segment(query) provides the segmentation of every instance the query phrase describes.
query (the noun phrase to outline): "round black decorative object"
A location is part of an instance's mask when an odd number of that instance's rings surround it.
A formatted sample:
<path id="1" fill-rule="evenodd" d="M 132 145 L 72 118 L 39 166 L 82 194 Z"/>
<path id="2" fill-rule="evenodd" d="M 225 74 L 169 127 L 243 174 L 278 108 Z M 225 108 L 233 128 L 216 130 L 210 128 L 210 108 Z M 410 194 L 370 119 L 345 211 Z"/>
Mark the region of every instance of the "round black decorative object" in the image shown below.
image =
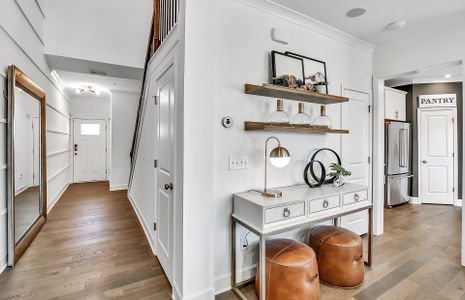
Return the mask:
<path id="1" fill-rule="evenodd" d="M 336 156 L 338 165 L 341 165 L 341 160 L 339 155 L 333 150 L 329 148 L 323 148 L 318 150 L 312 155 L 311 161 L 315 160 L 316 156 L 322 151 L 329 151 L 333 153 Z M 310 173 L 313 179 L 317 181 L 318 181 L 321 179 L 316 176 L 312 166 L 310 169 Z M 323 184 L 329 184 L 333 183 L 336 177 L 337 176 L 334 176 L 330 178 L 326 180 L 325 179 Z M 325 177 L 326 175 L 326 171 L 324 166 L 322 166 L 322 170 L 325 170 Z"/>
<path id="2" fill-rule="evenodd" d="M 304 180 L 307 185 L 311 188 L 316 188 L 321 186 L 325 182 L 326 174 L 326 170 L 322 162 L 321 162 L 317 160 L 311 160 L 306 166 L 304 172 Z M 316 184 L 311 184 L 309 180 L 308 179 L 308 172 L 310 168 L 311 173 L 313 169 L 313 165 L 316 163 L 319 164 L 321 168 L 322 171 L 321 178 L 315 179 L 317 182 Z M 312 173 L 312 177 L 315 178 L 315 177 Z"/>

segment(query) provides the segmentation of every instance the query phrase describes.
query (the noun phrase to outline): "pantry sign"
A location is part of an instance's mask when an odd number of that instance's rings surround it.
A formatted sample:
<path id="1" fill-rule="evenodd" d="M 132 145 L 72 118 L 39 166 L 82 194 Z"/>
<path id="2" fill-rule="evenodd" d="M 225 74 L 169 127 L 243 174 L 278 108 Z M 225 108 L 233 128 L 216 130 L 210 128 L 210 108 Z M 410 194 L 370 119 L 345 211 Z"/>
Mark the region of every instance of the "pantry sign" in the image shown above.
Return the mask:
<path id="1" fill-rule="evenodd" d="M 419 107 L 424 107 L 422 108 L 431 107 L 456 107 L 456 94 L 441 94 L 439 95 L 420 95 L 419 98 Z"/>

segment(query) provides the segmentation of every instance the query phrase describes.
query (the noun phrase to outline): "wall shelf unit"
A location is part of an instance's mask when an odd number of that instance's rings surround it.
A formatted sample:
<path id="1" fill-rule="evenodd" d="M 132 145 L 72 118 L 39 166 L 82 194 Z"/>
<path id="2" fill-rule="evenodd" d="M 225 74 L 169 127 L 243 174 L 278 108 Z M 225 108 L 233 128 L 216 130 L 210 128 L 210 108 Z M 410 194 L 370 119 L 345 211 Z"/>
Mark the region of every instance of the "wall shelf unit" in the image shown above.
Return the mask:
<path id="1" fill-rule="evenodd" d="M 349 134 L 349 130 L 323 128 L 319 127 L 298 125 L 286 124 L 283 125 L 279 124 L 274 124 L 262 122 L 254 122 L 246 121 L 244 125 L 245 131 L 255 131 L 278 132 L 300 133 L 305 134 Z"/>
<path id="2" fill-rule="evenodd" d="M 263 85 L 245 84 L 245 93 L 255 95 L 276 98 L 284 99 L 293 101 L 297 101 L 327 105 L 344 103 L 349 101 L 349 99 L 345 97 L 338 96 L 313 92 L 309 92 L 285 87 L 264 83 Z"/>

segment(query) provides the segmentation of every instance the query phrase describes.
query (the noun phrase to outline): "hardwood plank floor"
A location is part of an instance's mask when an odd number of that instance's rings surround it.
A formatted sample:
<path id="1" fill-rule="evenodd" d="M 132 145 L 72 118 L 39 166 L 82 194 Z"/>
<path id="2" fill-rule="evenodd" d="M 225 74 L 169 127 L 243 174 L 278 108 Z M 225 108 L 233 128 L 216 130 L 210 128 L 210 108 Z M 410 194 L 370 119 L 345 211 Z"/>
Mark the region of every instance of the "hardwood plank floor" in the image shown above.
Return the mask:
<path id="1" fill-rule="evenodd" d="M 88 183 L 71 185 L 49 215 L 47 223 L 13 270 L 7 269 L 0 276 L 0 299 L 171 299 L 171 288 L 158 261 L 153 255 L 140 224 L 126 195 L 126 191 L 110 192 L 108 183 Z"/>
<path id="2" fill-rule="evenodd" d="M 461 208 L 449 206 L 429 205 L 405 205 L 385 210 L 385 234 L 374 239 L 374 267 L 366 269 L 365 281 L 362 286 L 354 290 L 334 289 L 321 284 L 321 299 L 354 299 L 358 300 L 389 299 L 395 300 L 406 299 L 432 300 L 453 299 L 465 299 L 465 268 L 460 266 L 461 228 Z M 257 299 L 253 285 L 247 285 L 240 290 L 250 299 Z M 239 299 L 230 291 L 217 296 L 217 300 L 232 300 Z"/>

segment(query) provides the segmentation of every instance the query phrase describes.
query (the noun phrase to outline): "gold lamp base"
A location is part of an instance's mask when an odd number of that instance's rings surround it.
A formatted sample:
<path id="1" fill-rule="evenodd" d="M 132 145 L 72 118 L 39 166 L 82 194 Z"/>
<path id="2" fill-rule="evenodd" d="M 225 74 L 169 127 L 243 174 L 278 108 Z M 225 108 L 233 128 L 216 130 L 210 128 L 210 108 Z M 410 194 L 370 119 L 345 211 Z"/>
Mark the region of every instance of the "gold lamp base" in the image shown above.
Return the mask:
<path id="1" fill-rule="evenodd" d="M 278 190 L 266 190 L 261 192 L 264 197 L 277 198 L 283 197 L 282 196 L 282 192 Z"/>

